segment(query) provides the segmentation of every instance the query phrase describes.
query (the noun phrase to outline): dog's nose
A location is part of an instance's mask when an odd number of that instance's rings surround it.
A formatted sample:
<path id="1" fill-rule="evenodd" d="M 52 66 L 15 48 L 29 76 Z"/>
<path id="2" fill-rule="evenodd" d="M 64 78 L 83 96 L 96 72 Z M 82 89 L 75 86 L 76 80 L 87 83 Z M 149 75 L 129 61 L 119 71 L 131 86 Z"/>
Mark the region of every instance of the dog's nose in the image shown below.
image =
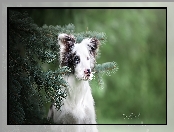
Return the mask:
<path id="1" fill-rule="evenodd" d="M 90 69 L 87 69 L 83 72 L 86 74 L 90 74 L 91 73 Z"/>
<path id="2" fill-rule="evenodd" d="M 90 74 L 91 73 L 89 68 L 88 70 L 87 68 L 87 73 Z"/>

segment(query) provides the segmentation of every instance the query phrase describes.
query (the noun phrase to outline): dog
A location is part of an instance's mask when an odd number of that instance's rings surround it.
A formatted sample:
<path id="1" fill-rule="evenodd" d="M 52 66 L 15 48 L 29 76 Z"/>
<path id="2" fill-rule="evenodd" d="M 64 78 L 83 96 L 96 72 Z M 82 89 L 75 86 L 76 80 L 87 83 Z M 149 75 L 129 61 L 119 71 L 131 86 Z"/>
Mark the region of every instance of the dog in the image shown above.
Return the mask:
<path id="1" fill-rule="evenodd" d="M 81 43 L 76 43 L 75 37 L 72 35 L 70 35 L 63 33 L 58 35 L 58 44 L 60 47 L 60 66 L 67 66 L 71 69 L 71 73 L 68 74 L 64 76 L 65 81 L 67 81 L 69 86 L 66 90 L 67 91 L 67 95 L 66 99 L 63 100 L 63 104 L 58 111 L 54 105 L 50 107 L 47 118 L 49 119 L 52 118 L 55 124 L 97 124 L 96 121 L 96 117 L 94 105 L 94 99 L 93 99 L 89 82 L 93 77 L 93 72 L 92 72 L 96 62 L 96 58 L 99 48 L 100 42 L 98 39 L 94 38 L 87 38 L 83 39 Z M 59 125 L 59 131 L 66 132 L 64 131 L 71 132 L 98 132 L 97 126 L 95 125 L 73 125 L 67 126 L 61 125 L 61 129 Z"/>

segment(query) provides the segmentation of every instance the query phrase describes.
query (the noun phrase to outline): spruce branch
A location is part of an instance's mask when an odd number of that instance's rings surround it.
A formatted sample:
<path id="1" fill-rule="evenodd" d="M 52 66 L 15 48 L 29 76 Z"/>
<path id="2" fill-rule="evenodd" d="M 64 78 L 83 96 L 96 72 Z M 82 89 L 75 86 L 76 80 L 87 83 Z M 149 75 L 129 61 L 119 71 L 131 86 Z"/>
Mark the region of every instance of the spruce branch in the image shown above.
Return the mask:
<path id="1" fill-rule="evenodd" d="M 94 67 L 94 72 L 98 73 L 99 72 L 113 71 L 117 71 L 118 69 L 117 63 L 115 62 L 105 62 L 107 63 L 100 64 L 96 64 L 95 69 Z"/>
<path id="2" fill-rule="evenodd" d="M 104 86 L 103 77 L 102 79 L 103 75 L 104 74 L 105 74 L 109 76 L 111 76 L 111 73 L 116 73 L 117 69 L 118 71 L 118 66 L 116 62 L 105 62 L 107 63 L 100 64 L 96 64 L 94 68 L 94 72 L 98 83 L 101 88 L 105 87 Z"/>

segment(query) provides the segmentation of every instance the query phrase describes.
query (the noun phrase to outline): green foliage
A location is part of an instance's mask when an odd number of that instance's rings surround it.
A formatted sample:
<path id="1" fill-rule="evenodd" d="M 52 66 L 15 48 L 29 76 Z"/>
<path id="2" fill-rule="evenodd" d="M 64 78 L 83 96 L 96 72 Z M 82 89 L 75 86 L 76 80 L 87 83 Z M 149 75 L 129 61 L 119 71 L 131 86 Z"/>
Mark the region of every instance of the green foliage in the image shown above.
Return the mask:
<path id="1" fill-rule="evenodd" d="M 28 17 L 26 13 L 20 13 L 12 11 L 9 11 L 9 54 L 9 94 L 8 92 L 9 98 L 9 124 L 38 124 L 42 122 L 43 114 L 45 114 L 43 110 L 43 101 L 48 100 L 46 101 L 54 100 L 59 108 L 62 104 L 61 103 L 61 98 L 65 98 L 65 93 L 61 91 L 61 93 L 57 99 L 53 90 L 58 90 L 67 85 L 62 79 L 60 72 L 68 73 L 67 68 L 61 68 L 55 71 L 43 72 L 41 67 L 38 63 L 39 60 L 42 63 L 47 62 L 51 62 L 57 58 L 57 52 L 58 48 L 56 44 L 56 38 L 58 31 L 60 31 L 58 27 L 54 28 L 54 31 L 52 26 L 40 28 L 35 24 L 34 24 L 32 18 Z M 56 75 L 59 74 L 59 76 Z"/>
<path id="2" fill-rule="evenodd" d="M 52 122 L 48 122 L 45 117 L 47 114 L 46 112 L 48 108 L 45 108 L 45 103 L 54 103 L 58 110 L 62 105 L 62 100 L 67 97 L 66 90 L 68 86 L 67 82 L 63 79 L 63 75 L 69 73 L 71 69 L 65 66 L 58 68 L 58 57 L 59 48 L 57 44 L 57 35 L 60 33 L 75 34 L 73 35 L 77 37 L 77 41 L 80 42 L 83 38 L 88 37 L 95 37 L 99 39 L 103 44 L 105 37 L 104 33 L 93 32 L 89 31 L 80 33 L 74 33 L 75 26 L 72 23 L 62 27 L 60 26 L 48 26 L 44 24 L 42 27 L 38 27 L 34 22 L 28 15 L 27 13 L 20 13 L 16 11 L 9 10 L 9 34 L 8 38 L 9 42 L 9 88 L 8 94 L 9 98 L 8 107 L 9 113 L 8 124 L 52 124 Z M 103 72 L 105 67 L 114 69 L 115 68 L 113 64 L 107 63 L 109 64 L 101 65 L 102 71 Z M 45 64 L 55 64 L 55 68 L 51 69 L 47 68 L 44 69 Z M 100 66 L 95 67 L 98 74 Z"/>
<path id="3" fill-rule="evenodd" d="M 56 45 L 57 41 L 57 34 L 60 32 L 72 32 L 74 26 L 71 24 L 64 27 L 56 26 L 57 27 L 43 25 L 43 27 L 38 27 L 33 21 L 26 13 L 20 13 L 12 11 L 9 11 L 9 73 L 9 120 L 9 124 L 38 124 L 42 123 L 43 116 L 45 111 L 43 104 L 46 102 L 55 102 L 57 108 L 61 107 L 62 103 L 62 99 L 66 97 L 66 91 L 61 89 L 64 87 L 67 87 L 67 83 L 63 80 L 62 76 L 70 71 L 70 69 L 66 67 L 59 68 L 55 71 L 49 70 L 44 72 L 41 67 L 40 63 L 50 63 L 58 58 L 58 46 Z"/>

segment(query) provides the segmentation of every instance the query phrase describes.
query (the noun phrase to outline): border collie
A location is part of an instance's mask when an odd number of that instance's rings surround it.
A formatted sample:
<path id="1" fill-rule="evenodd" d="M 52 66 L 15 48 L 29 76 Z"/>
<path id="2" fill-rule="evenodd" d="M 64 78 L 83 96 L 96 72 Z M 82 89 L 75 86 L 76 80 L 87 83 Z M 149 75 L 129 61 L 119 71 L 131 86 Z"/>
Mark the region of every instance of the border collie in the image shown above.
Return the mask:
<path id="1" fill-rule="evenodd" d="M 94 38 L 87 38 L 83 39 L 81 43 L 76 43 L 75 38 L 73 35 L 69 35 L 62 33 L 64 34 L 59 34 L 58 39 L 58 43 L 60 47 L 60 65 L 63 66 L 67 66 L 71 69 L 71 73 L 67 75 L 64 76 L 65 81 L 67 81 L 69 86 L 66 90 L 67 92 L 67 98 L 63 100 L 63 104 L 60 109 L 61 110 L 57 110 L 54 105 L 51 105 L 51 106 L 48 113 L 48 119 L 53 118 L 53 121 L 57 124 L 96 124 L 96 118 L 94 104 L 94 100 L 92 96 L 91 89 L 89 83 L 93 76 L 93 72 L 92 71 L 96 62 L 96 57 L 99 47 L 100 43 L 98 39 Z M 60 125 L 59 126 L 56 131 L 67 132 L 98 132 L 97 127 L 96 125 L 72 125 L 68 126 Z M 56 126 L 53 127 L 56 129 Z"/>

